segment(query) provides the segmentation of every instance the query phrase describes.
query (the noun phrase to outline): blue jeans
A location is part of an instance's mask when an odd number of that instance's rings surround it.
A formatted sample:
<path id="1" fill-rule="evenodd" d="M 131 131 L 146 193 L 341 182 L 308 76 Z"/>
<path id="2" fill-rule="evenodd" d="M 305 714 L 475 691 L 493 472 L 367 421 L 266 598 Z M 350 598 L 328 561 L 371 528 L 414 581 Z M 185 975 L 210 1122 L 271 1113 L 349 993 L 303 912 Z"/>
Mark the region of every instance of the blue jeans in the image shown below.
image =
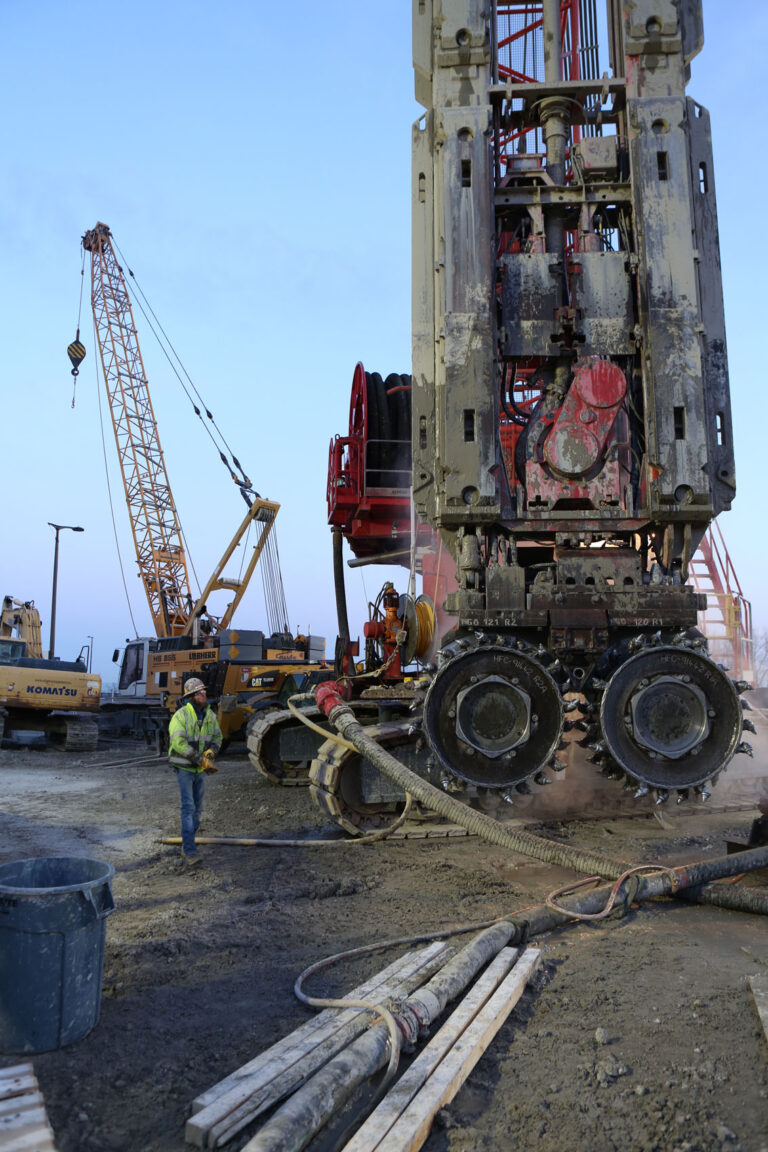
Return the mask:
<path id="1" fill-rule="evenodd" d="M 186 856 L 196 853 L 195 840 L 195 834 L 199 828 L 203 805 L 203 800 L 205 788 L 205 775 L 201 772 L 194 773 L 180 768 L 177 773 L 181 799 L 181 821 L 182 851 Z"/>

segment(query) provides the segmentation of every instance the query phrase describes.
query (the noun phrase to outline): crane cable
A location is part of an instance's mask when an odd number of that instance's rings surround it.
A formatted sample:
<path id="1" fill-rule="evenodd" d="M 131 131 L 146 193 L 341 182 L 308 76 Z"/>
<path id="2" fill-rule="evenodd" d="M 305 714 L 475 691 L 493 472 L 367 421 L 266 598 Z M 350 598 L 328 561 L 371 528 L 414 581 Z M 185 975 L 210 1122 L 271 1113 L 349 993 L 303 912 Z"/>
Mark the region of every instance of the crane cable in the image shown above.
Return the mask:
<path id="1" fill-rule="evenodd" d="M 231 448 L 199 391 L 191 378 L 173 344 L 162 326 L 125 257 L 112 236 L 112 242 L 136 287 L 137 292 L 142 299 L 136 298 L 137 304 L 194 410 L 207 432 L 230 476 L 240 489 L 246 501 L 250 505 L 247 493 L 253 491 L 251 482 Z M 208 426 L 203 419 L 202 413 L 170 356 L 168 350 L 170 349 L 190 387 L 199 401 L 206 415 L 231 458 L 231 464 Z M 167 345 L 163 344 L 148 315 L 148 310 Z M 242 479 L 238 479 L 233 470 L 232 465 L 236 467 Z M 259 494 L 254 492 L 257 499 Z"/>
<path id="2" fill-rule="evenodd" d="M 184 533 L 182 525 L 179 521 L 176 507 L 169 487 L 169 493 L 171 497 L 171 501 L 172 509 L 176 518 L 179 533 L 185 553 L 186 559 L 191 570 L 194 582 L 197 588 L 198 596 L 199 597 L 201 586 L 199 579 L 197 575 L 188 541 Z M 120 552 L 118 539 L 117 537 L 111 495 L 111 490 L 109 487 L 109 477 L 107 472 L 107 480 L 110 499 L 110 506 L 113 523 L 113 527 L 115 527 L 115 538 L 119 561 L 121 568 L 121 572 L 123 572 L 122 558 Z M 100 348 L 98 328 L 94 315 L 93 320 L 94 342 L 94 348 Z M 103 446 L 104 440 L 103 419 L 101 405 L 101 391 L 99 387 L 98 392 L 99 411 Z M 129 611 L 134 627 L 135 634 L 138 635 L 135 624 L 131 608 L 127 587 L 126 588 L 126 597 L 128 601 Z M 98 383 L 99 375 L 99 360 L 97 357 L 95 361 L 96 367 L 96 377 Z M 83 264 L 81 270 L 81 274 L 84 278 L 85 249 L 83 249 Z M 106 391 L 108 392 L 106 381 L 102 374 L 102 382 Z M 156 333 L 152 330 L 162 350 L 163 347 Z M 81 279 L 81 295 L 80 306 L 82 306 L 82 294 L 83 282 Z M 122 268 L 117 264 L 119 272 L 122 276 Z M 92 287 L 93 285 L 93 262 L 92 264 Z M 77 340 L 79 338 L 79 326 L 78 328 Z M 123 573 L 123 581 L 125 586 L 125 578 Z M 105 455 L 105 470 L 107 466 Z M 72 375 L 77 375 L 74 371 Z"/>
<path id="3" fill-rule="evenodd" d="M 75 341 L 70 347 L 74 351 L 79 344 L 80 338 L 81 317 L 85 268 L 85 249 L 81 247 L 81 284 L 80 289 Z M 73 380 L 73 392 L 71 406 L 73 410 L 75 408 L 77 379 L 79 372 L 79 365 L 76 361 L 71 359 L 73 366 L 72 374 Z M 81 347 L 79 350 L 83 358 L 85 355 L 85 349 Z"/>
<path id="4" fill-rule="evenodd" d="M 134 637 L 138 637 L 138 632 L 133 614 L 121 552 L 114 509 L 114 505 L 110 480 L 103 418 L 101 381 L 99 377 L 99 370 L 100 360 L 98 356 L 94 356 L 95 377 L 102 448 L 109 505 L 118 560 L 129 613 L 133 629 Z M 93 320 L 94 347 L 98 347 L 98 341 L 95 316 Z"/>
<path id="5" fill-rule="evenodd" d="M 265 545 L 263 555 L 266 560 L 266 565 L 263 571 L 265 598 L 269 597 L 271 605 L 267 612 L 269 625 L 272 631 L 290 631 L 285 593 L 281 575 L 281 570 L 277 540 L 273 527 L 270 532 Z"/>
<path id="6" fill-rule="evenodd" d="M 260 498 L 230 446 L 155 313 L 127 260 L 112 235 L 112 243 L 136 287 L 136 303 L 177 379 L 218 454 L 250 508 L 253 498 Z M 271 528 L 261 557 L 265 562 L 261 567 L 268 625 L 271 631 L 289 631 L 288 614 L 275 531 Z M 183 531 L 180 526 L 180 530 L 195 582 L 200 590 L 200 585 Z M 217 441 L 190 391 L 191 388 L 220 439 L 221 445 Z M 170 349 L 190 387 L 186 385 L 168 350 Z M 231 464 L 221 446 L 227 450 L 231 459 Z M 237 469 L 242 479 L 238 479 L 232 465 Z M 162 334 L 162 340 L 154 325 Z"/>

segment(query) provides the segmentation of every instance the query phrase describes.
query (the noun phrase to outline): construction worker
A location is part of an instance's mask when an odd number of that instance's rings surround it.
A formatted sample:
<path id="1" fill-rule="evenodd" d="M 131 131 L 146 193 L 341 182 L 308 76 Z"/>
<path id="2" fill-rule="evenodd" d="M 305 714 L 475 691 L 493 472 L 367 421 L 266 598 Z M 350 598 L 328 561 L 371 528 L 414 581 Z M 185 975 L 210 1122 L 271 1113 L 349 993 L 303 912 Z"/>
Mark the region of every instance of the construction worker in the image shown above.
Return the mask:
<path id="1" fill-rule="evenodd" d="M 200 864 L 200 858 L 196 850 L 195 835 L 200 825 L 205 787 L 205 775 L 217 771 L 213 758 L 221 747 L 222 735 L 216 717 L 208 705 L 206 689 L 202 680 L 192 677 L 185 682 L 181 705 L 171 718 L 169 726 L 169 761 L 177 773 L 181 800 L 181 821 L 182 855 L 187 866 Z"/>

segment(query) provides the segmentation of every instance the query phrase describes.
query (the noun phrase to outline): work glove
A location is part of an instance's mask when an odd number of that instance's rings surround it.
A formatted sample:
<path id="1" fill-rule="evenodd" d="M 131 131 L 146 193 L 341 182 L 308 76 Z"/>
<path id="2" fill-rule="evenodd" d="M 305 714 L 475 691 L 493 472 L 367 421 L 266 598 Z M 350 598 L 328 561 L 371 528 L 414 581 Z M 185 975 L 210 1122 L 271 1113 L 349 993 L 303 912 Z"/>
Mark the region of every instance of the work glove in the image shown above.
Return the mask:
<path id="1" fill-rule="evenodd" d="M 192 765 L 196 767 L 201 767 L 203 757 L 195 748 L 191 748 L 187 755 L 187 758 Z"/>
<path id="2" fill-rule="evenodd" d="M 218 772 L 218 767 L 215 763 L 213 750 L 209 748 L 203 753 L 202 760 L 202 769 L 205 774 L 213 774 Z"/>

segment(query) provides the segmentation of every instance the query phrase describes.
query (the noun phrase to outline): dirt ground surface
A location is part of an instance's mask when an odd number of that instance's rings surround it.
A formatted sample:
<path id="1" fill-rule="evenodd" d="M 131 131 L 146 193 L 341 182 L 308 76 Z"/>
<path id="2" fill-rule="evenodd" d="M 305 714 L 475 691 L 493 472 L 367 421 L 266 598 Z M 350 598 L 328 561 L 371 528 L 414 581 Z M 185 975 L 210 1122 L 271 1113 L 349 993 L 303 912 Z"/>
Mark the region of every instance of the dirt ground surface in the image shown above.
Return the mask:
<path id="1" fill-rule="evenodd" d="M 84 1039 L 64 1049 L 32 1057 L 60 1152 L 181 1152 L 192 1099 L 310 1017 L 291 990 L 303 968 L 332 953 L 381 940 L 490 919 L 541 901 L 574 875 L 486 844 L 477 838 L 388 840 L 363 847 L 344 840 L 328 847 L 206 848 L 202 869 L 183 870 L 177 849 L 160 844 L 160 837 L 178 832 L 178 791 L 174 775 L 164 764 L 103 766 L 138 754 L 135 746 L 111 744 L 85 757 L 32 749 L 1 751 L 0 862 L 50 855 L 84 856 L 113 863 L 116 909 L 107 922 L 102 1008 L 99 1023 Z M 768 929 L 760 917 L 665 900 L 634 909 L 622 919 L 565 927 L 545 938 L 542 970 L 452 1103 L 440 1112 L 424 1147 L 431 1152 L 519 1149 L 529 1152 L 707 1152 L 768 1151 L 768 1048 L 747 979 L 768 969 Z M 674 863 L 724 856 L 726 839 L 745 841 L 756 812 L 753 805 L 741 811 L 664 810 L 664 815 L 531 823 L 529 830 L 630 860 Z M 261 779 L 242 755 L 227 756 L 208 788 L 202 833 L 300 839 L 338 836 L 302 788 L 278 788 Z M 397 949 L 365 959 L 310 984 L 317 995 L 341 992 L 392 962 Z M 240 1150 L 259 1125 L 251 1125 L 226 1147 Z M 767 871 L 748 878 L 768 891 Z M 19 1063 L 19 1056 L 3 1054 L 0 1067 Z"/>

